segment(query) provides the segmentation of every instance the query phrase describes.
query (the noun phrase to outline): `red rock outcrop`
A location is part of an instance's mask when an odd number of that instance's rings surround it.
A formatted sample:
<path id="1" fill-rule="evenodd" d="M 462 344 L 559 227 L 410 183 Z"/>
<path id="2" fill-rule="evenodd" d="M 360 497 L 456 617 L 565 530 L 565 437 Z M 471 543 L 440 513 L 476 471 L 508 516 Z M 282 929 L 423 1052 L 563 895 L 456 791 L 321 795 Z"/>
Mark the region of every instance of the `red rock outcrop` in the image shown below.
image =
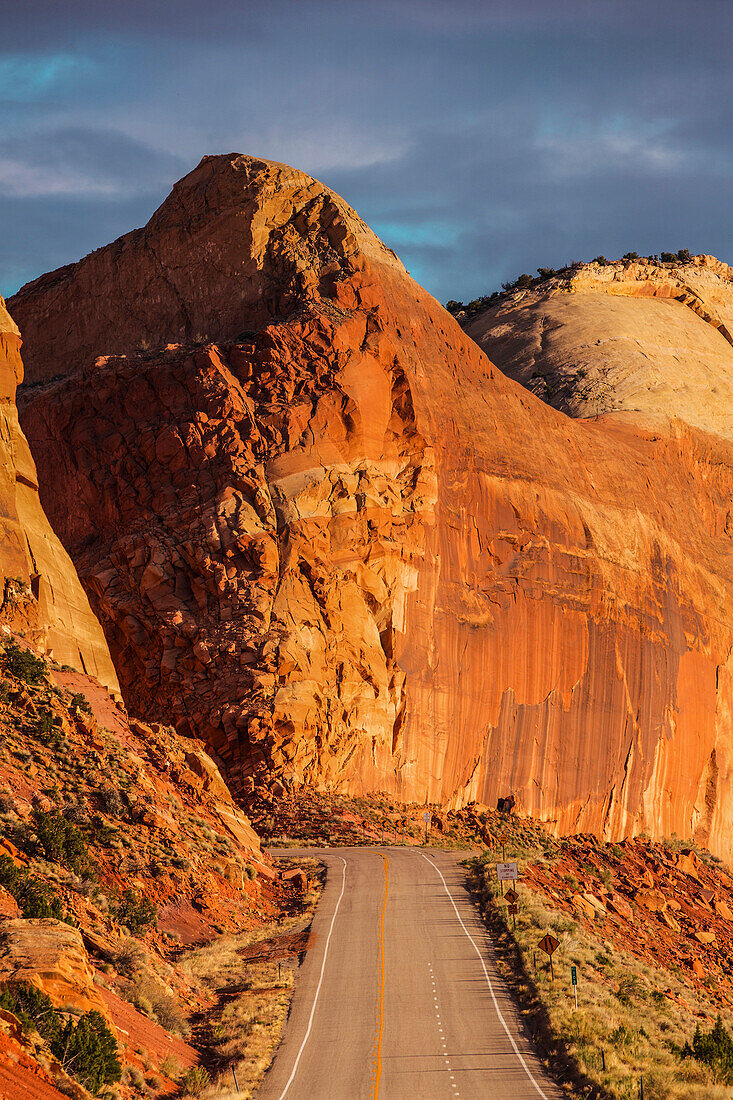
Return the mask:
<path id="1" fill-rule="evenodd" d="M 178 186 L 145 228 L 23 289 L 11 303 L 26 333 L 30 382 L 22 404 L 23 423 L 43 478 L 45 505 L 102 619 L 127 701 L 204 738 L 226 764 L 230 781 L 246 788 L 271 778 L 457 804 L 515 793 L 520 807 L 566 831 L 594 829 L 612 838 L 637 831 L 696 835 L 718 851 L 730 852 L 733 671 L 731 622 L 733 443 L 678 420 L 659 432 L 624 420 L 577 421 L 547 406 L 500 372 L 337 196 L 293 169 L 234 155 L 208 158 Z"/>
<path id="2" fill-rule="evenodd" d="M 20 333 L 0 297 L 0 600 L 0 622 L 14 629 L 22 629 L 45 651 L 60 661 L 96 677 L 119 694 L 119 686 L 102 630 L 94 617 L 73 565 L 47 520 L 40 503 L 36 470 L 27 442 L 20 428 L 15 400 L 17 384 L 23 381 Z"/>
<path id="3" fill-rule="evenodd" d="M 8 919 L 0 923 L 0 983 L 21 983 L 35 985 L 50 997 L 54 1004 L 82 1013 L 94 1010 L 106 1015 L 106 1008 L 94 983 L 94 977 L 84 946 L 81 933 L 63 922 L 51 919 L 38 920 Z"/>

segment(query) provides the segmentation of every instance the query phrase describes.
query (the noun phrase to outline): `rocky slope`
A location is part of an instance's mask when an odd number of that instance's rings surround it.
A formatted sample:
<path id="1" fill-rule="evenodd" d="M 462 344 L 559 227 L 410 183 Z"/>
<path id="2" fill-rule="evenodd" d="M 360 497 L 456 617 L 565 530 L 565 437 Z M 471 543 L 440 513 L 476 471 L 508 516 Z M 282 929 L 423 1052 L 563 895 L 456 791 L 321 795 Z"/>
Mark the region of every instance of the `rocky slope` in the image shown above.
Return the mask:
<path id="1" fill-rule="evenodd" d="M 29 385 L 23 389 L 22 420 L 43 477 L 45 504 L 102 620 L 127 702 L 206 740 L 239 790 L 305 783 L 456 805 L 515 792 L 520 806 L 563 832 L 592 829 L 612 838 L 640 831 L 696 836 L 716 850 L 730 853 L 733 637 L 731 622 L 733 444 L 726 438 L 678 421 L 659 430 L 618 418 L 596 423 L 570 419 L 504 376 L 338 197 L 305 175 L 282 166 L 233 155 L 207 158 L 181 182 L 145 228 L 23 289 L 10 303 L 26 333 Z"/>
<path id="2" fill-rule="evenodd" d="M 132 719 L 98 682 L 52 662 L 44 662 L 4 633 L 0 638 L 0 999 L 25 984 L 44 993 L 58 1013 L 100 1013 L 113 1034 L 123 1072 L 121 1097 L 171 1095 L 180 1076 L 203 1059 L 213 1074 L 216 1064 L 206 1023 L 219 1009 L 217 976 L 207 957 L 236 956 L 237 934 L 248 940 L 294 907 L 299 912 L 302 883 L 281 880 L 201 743 L 178 737 L 172 730 Z M 34 1029 L 0 1003 L 0 1093 L 22 1097 L 70 1095 L 82 1099 L 77 1065 L 54 1059 Z M 248 993 L 248 1008 L 265 1016 L 269 1007 Z M 251 1081 L 248 1072 L 240 1072 L 243 1088 Z M 271 997 L 283 993 L 273 986 Z"/>
<path id="3" fill-rule="evenodd" d="M 573 1094 L 623 1099 L 640 1091 L 639 1078 L 643 1076 L 643 1094 L 675 1100 L 700 1100 L 730 1094 L 730 1074 L 714 1045 L 699 1040 L 718 1024 L 733 1033 L 733 993 L 728 972 L 733 932 L 733 880 L 717 859 L 702 849 L 692 849 L 674 839 L 659 843 L 640 838 L 607 845 L 590 835 L 554 840 L 534 822 L 487 813 L 485 807 L 473 806 L 447 818 L 484 834 L 488 828 L 502 836 L 502 844 L 474 859 L 468 876 L 492 933 L 499 967 L 519 1000 L 529 1032 L 538 1038 Z M 496 877 L 495 861 L 503 855 L 519 863 L 517 911 L 511 916 Z M 551 971 L 540 945 L 548 931 L 558 942 Z M 577 1010 L 571 980 L 571 966 L 576 969 Z"/>
<path id="4" fill-rule="evenodd" d="M 37 645 L 60 661 L 97 677 L 113 691 L 120 690 L 102 631 L 92 612 L 73 565 L 47 520 L 39 500 L 36 469 L 26 440 L 20 428 L 15 400 L 17 386 L 23 379 L 20 333 L 0 297 L 0 600 L 0 622 L 29 631 Z"/>

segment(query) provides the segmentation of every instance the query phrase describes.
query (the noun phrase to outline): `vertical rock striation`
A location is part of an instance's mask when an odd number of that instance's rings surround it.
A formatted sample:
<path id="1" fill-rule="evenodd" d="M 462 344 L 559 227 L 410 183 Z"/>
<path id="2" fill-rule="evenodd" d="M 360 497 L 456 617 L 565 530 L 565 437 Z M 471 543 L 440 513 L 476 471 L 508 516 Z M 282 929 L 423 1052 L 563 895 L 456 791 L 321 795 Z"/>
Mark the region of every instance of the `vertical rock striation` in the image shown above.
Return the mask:
<path id="1" fill-rule="evenodd" d="M 0 591 L 2 599 L 0 621 L 11 628 L 30 633 L 34 642 L 57 660 L 96 677 L 113 692 L 119 693 L 119 685 L 102 631 L 92 612 L 73 565 L 47 520 L 40 503 L 36 468 L 25 437 L 20 429 L 15 401 L 17 384 L 23 380 L 20 333 L 0 297 Z"/>
<path id="2" fill-rule="evenodd" d="M 489 802 L 514 790 L 520 807 L 567 831 L 693 833 L 719 851 L 730 852 L 733 522 L 727 507 L 733 487 L 733 443 L 690 418 L 654 426 L 619 417 L 584 422 L 551 408 L 501 373 L 341 200 L 311 178 L 283 166 L 234 155 L 207 158 L 179 184 L 145 228 L 22 289 L 11 304 L 26 332 L 30 383 L 22 400 L 23 424 L 43 476 L 44 502 L 102 620 L 127 702 L 206 740 L 226 764 L 230 783 L 246 791 L 269 781 L 385 791 L 409 800 Z"/>

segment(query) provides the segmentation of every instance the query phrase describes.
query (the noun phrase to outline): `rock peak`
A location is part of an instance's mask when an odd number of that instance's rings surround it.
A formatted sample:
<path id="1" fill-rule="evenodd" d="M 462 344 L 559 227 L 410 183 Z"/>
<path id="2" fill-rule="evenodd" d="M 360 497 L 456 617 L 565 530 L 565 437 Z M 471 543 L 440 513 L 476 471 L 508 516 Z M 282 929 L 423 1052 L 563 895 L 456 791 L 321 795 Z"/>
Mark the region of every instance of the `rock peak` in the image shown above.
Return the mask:
<path id="1" fill-rule="evenodd" d="M 333 300 L 338 294 L 337 283 L 347 282 L 367 261 L 400 266 L 399 262 L 342 198 L 308 175 L 289 166 L 241 154 L 206 155 L 195 169 L 182 178 L 146 224 L 80 260 L 27 283 L 8 303 L 24 333 L 27 380 L 33 383 L 75 370 L 97 356 L 153 351 L 172 343 L 200 343 L 215 339 L 235 339 L 243 332 L 283 318 L 309 301 Z"/>

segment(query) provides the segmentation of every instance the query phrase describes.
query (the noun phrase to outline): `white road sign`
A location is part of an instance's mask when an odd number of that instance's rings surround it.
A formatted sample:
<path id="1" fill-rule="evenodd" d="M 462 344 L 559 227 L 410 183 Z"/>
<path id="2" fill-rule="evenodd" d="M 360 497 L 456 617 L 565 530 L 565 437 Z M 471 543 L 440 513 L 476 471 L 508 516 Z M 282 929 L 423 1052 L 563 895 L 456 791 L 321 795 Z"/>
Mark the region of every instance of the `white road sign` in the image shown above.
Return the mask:
<path id="1" fill-rule="evenodd" d="M 423 820 L 426 824 L 430 822 L 431 818 L 431 814 L 429 811 L 425 811 L 423 815 Z"/>
<path id="2" fill-rule="evenodd" d="M 510 862 L 506 863 L 497 863 L 497 881 L 516 881 L 518 877 L 518 864 L 515 862 Z"/>

